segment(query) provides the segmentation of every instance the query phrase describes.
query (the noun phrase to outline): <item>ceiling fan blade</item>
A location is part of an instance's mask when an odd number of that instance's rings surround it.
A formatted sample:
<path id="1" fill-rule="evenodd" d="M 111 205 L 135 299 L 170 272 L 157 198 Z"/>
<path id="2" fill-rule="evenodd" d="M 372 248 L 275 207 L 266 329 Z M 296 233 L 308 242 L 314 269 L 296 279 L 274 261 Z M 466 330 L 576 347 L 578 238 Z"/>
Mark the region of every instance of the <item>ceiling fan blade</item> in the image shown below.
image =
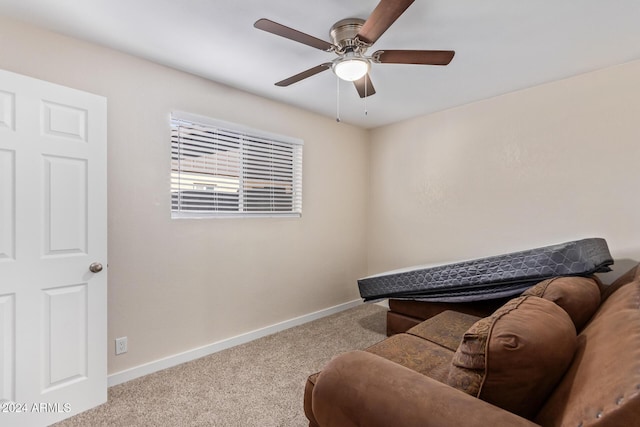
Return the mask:
<path id="1" fill-rule="evenodd" d="M 361 41 L 370 45 L 376 42 L 381 35 L 382 35 L 415 0 L 381 0 L 364 24 L 360 30 L 357 36 Z"/>
<path id="2" fill-rule="evenodd" d="M 401 64 L 435 65 L 448 65 L 454 57 L 455 53 L 454 51 L 435 50 L 381 50 L 375 52 L 372 56 L 376 62 L 384 63 Z"/>
<path id="3" fill-rule="evenodd" d="M 328 42 L 283 25 L 267 19 L 261 18 L 254 23 L 254 27 L 261 30 L 304 44 L 324 51 L 329 51 L 333 50 L 333 45 Z"/>
<path id="4" fill-rule="evenodd" d="M 331 62 L 327 62 L 329 63 L 324 63 L 307 70 L 288 78 L 281 81 L 275 83 L 276 86 L 285 87 L 302 80 L 312 76 L 328 69 L 331 68 L 332 64 Z"/>
<path id="5" fill-rule="evenodd" d="M 369 75 L 368 74 L 358 80 L 354 81 L 354 84 L 361 98 L 367 97 L 375 94 L 376 92 L 374 88 Z"/>

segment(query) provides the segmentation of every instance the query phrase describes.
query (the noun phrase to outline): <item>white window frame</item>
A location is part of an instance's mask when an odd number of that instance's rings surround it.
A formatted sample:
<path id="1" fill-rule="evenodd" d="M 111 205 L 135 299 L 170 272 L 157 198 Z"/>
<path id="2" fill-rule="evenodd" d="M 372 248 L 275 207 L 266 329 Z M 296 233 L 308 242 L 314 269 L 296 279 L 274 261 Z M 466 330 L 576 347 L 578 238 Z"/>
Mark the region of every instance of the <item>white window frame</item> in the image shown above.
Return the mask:
<path id="1" fill-rule="evenodd" d="M 171 217 L 175 219 L 186 218 L 291 217 L 302 217 L 302 156 L 303 140 L 254 129 L 241 125 L 183 112 L 172 112 L 170 118 L 171 138 L 171 165 L 170 169 Z"/>

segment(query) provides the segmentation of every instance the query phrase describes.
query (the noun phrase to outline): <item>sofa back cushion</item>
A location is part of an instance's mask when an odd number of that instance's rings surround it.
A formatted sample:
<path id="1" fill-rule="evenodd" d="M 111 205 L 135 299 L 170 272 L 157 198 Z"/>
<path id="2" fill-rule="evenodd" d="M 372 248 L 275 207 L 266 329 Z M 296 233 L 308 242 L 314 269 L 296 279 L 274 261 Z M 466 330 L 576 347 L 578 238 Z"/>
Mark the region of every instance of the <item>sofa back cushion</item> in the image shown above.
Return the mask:
<path id="1" fill-rule="evenodd" d="M 558 305 L 566 311 L 572 320 L 577 331 L 580 331 L 585 324 L 589 320 L 599 307 L 601 299 L 598 281 L 595 277 L 584 277 L 573 276 L 569 277 L 558 277 L 545 280 L 528 289 L 521 295 L 531 295 L 552 301 Z"/>
<path id="2" fill-rule="evenodd" d="M 475 323 L 465 334 L 453 358 L 447 380 L 448 384 L 465 392 L 523 417 L 533 418 L 564 373 L 572 360 L 576 347 L 576 332 L 572 321 L 564 310 L 550 301 L 535 296 L 523 296 L 511 300 L 491 315 Z"/>
<path id="3" fill-rule="evenodd" d="M 601 427 L 636 426 L 640 419 L 640 278 L 617 288 L 603 303 L 590 322 L 578 336 L 578 346 L 574 359 L 565 376 L 548 399 L 535 419 L 537 423 L 546 426 L 597 426 Z"/>

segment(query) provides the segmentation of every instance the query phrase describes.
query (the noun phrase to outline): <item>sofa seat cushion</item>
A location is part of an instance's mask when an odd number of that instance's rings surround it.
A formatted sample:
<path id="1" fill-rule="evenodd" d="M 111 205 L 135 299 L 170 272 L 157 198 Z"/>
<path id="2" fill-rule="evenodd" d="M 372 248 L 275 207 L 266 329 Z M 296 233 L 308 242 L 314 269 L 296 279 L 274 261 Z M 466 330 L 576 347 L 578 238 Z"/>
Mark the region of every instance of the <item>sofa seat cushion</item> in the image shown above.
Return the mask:
<path id="1" fill-rule="evenodd" d="M 465 332 L 476 322 L 481 319 L 480 317 L 462 313 L 447 310 L 415 326 L 407 331 L 407 333 L 425 339 L 442 346 L 452 351 L 456 351 Z"/>
<path id="2" fill-rule="evenodd" d="M 568 277 L 558 277 L 545 280 L 528 289 L 521 295 L 530 295 L 549 300 L 557 304 L 567 312 L 574 323 L 576 330 L 580 331 L 585 324 L 589 320 L 599 307 L 601 301 L 598 280 L 594 277 L 588 277 L 570 276 Z"/>
<path id="3" fill-rule="evenodd" d="M 454 352 L 441 346 L 427 340 L 411 335 L 403 333 L 392 336 L 366 349 L 367 352 L 377 355 L 413 370 L 441 382 L 445 382 L 447 377 L 450 363 L 453 356 Z"/>
<path id="4" fill-rule="evenodd" d="M 461 343 L 454 355 L 447 380 L 448 384 L 479 398 L 530 420 L 537 412 L 569 366 L 576 348 L 576 332 L 572 321 L 564 310 L 550 301 L 532 296 L 523 296 L 511 300 L 493 314 L 476 322 L 464 335 Z"/>

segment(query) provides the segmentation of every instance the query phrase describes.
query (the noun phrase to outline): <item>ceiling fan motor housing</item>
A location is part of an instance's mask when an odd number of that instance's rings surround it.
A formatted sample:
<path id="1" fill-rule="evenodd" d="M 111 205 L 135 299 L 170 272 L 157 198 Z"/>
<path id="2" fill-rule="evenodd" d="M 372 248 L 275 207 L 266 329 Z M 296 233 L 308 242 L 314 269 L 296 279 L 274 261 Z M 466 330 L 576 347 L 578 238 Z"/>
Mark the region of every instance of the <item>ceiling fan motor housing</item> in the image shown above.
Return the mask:
<path id="1" fill-rule="evenodd" d="M 364 24 L 365 20 L 357 18 L 347 18 L 337 22 L 331 27 L 330 34 L 331 39 L 336 48 L 336 52 L 340 54 L 348 52 L 353 52 L 361 54 L 364 54 L 368 46 L 366 45 L 356 38 L 361 28 Z"/>

